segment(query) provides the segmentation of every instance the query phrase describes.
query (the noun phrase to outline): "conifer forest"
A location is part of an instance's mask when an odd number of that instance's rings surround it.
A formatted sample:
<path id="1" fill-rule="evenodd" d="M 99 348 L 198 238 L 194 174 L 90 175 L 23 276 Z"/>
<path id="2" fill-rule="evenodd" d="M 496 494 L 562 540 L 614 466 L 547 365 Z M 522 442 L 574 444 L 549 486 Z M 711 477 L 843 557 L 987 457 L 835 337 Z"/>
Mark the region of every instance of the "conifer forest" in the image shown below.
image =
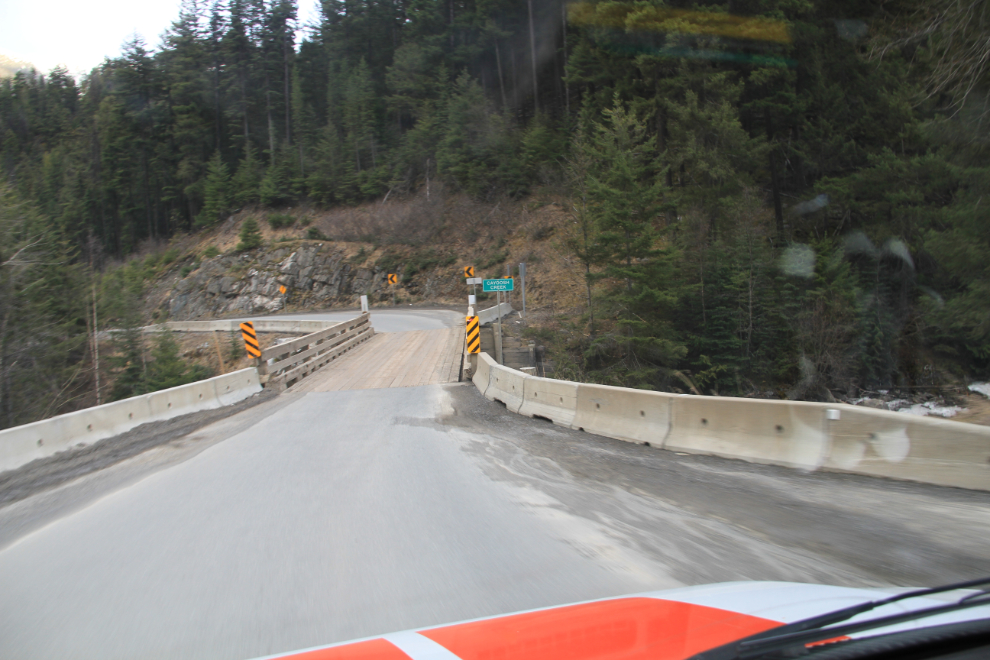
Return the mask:
<path id="1" fill-rule="evenodd" d="M 156 262 L 122 268 L 143 243 L 212 229 L 240 208 L 336 207 L 416 196 L 431 186 L 493 206 L 551 187 L 568 200 L 568 249 L 585 274 L 586 300 L 558 360 L 560 376 L 624 386 L 739 396 L 768 389 L 793 398 L 822 400 L 885 388 L 938 386 L 951 379 L 986 377 L 990 363 L 990 6 L 986 0 L 634 0 L 323 0 L 320 20 L 303 24 L 294 0 L 186 0 L 170 28 L 153 44 L 135 37 L 78 80 L 63 69 L 21 72 L 0 82 L 0 428 L 71 410 L 74 392 L 92 389 L 93 322 L 140 326 L 142 289 Z M 140 379 L 129 361 L 119 369 L 120 396 L 201 376 L 175 365 L 175 350 L 162 341 L 159 374 Z M 427 243 L 441 243 L 451 228 L 439 219 Z"/>

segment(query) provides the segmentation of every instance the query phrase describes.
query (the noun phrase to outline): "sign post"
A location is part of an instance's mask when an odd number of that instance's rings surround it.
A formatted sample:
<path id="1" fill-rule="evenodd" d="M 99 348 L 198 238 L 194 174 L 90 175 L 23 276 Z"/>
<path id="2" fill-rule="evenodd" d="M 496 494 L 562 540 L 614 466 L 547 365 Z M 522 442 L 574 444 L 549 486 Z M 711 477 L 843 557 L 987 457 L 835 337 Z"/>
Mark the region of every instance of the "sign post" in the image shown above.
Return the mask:
<path id="1" fill-rule="evenodd" d="M 392 304 L 394 308 L 395 305 L 395 292 L 394 285 L 396 285 L 398 281 L 398 275 L 390 272 L 387 276 L 387 280 L 391 290 Z"/>
<path id="2" fill-rule="evenodd" d="M 512 277 L 511 265 L 507 264 L 506 267 L 506 279 L 511 279 Z M 509 302 L 509 296 L 507 291 L 505 298 L 506 298 L 506 302 Z"/>
<path id="3" fill-rule="evenodd" d="M 496 345 L 497 357 L 498 363 L 503 365 L 501 345 L 502 336 L 501 311 L 501 296 L 502 292 L 508 292 L 514 290 L 514 280 L 510 278 L 502 279 L 489 279 L 483 280 L 483 292 L 496 292 L 497 296 L 498 337 Z"/>
<path id="4" fill-rule="evenodd" d="M 519 263 L 519 272 L 521 287 L 521 297 L 522 305 L 521 318 L 525 318 L 526 304 L 526 289 L 525 285 L 526 265 L 525 263 Z"/>
<path id="5" fill-rule="evenodd" d="M 475 277 L 475 270 L 474 266 L 465 266 L 463 270 L 464 276 L 468 284 L 472 285 L 472 295 L 476 295 L 475 284 L 477 283 L 477 279 Z"/>
<path id="6" fill-rule="evenodd" d="M 496 356 L 498 364 L 504 365 L 503 350 L 502 340 L 503 338 L 501 316 L 501 290 L 496 290 L 497 298 L 496 304 L 497 316 L 497 320 L 498 334 L 496 346 Z"/>

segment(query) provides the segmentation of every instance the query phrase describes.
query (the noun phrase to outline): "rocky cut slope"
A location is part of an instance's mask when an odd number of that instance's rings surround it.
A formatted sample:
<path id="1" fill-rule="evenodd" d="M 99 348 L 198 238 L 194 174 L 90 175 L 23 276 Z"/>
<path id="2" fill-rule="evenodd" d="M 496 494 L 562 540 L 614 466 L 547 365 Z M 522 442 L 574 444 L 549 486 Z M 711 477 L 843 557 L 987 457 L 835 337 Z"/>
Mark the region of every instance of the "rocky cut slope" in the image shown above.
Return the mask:
<path id="1" fill-rule="evenodd" d="M 230 254 L 204 260 L 196 269 L 184 277 L 177 275 L 163 281 L 158 285 L 159 310 L 167 313 L 168 320 L 192 320 L 236 314 L 274 312 L 284 309 L 290 300 L 294 306 L 302 304 L 310 308 L 357 304 L 357 296 L 380 293 L 387 274 L 374 267 L 366 267 L 350 262 L 345 250 L 330 243 L 322 242 L 266 249 L 262 248 L 239 254 Z"/>

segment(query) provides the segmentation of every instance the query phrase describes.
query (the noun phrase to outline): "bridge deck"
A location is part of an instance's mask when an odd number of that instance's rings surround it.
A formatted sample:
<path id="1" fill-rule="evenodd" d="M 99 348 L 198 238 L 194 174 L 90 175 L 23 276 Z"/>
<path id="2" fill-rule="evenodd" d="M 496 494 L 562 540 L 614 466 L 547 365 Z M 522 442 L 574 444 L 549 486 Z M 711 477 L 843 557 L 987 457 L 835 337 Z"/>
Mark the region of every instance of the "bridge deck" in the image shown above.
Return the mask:
<path id="1" fill-rule="evenodd" d="M 294 392 L 316 392 L 404 387 L 456 382 L 460 372 L 464 339 L 464 327 L 432 330 L 385 333 L 378 333 L 370 340 L 290 388 Z"/>

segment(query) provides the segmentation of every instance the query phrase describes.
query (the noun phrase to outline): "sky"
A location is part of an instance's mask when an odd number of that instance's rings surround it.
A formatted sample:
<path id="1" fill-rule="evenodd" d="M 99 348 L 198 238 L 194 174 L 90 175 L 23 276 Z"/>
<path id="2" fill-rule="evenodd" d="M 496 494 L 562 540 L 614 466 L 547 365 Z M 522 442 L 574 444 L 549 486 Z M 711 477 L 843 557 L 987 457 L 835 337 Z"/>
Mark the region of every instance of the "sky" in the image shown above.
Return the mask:
<path id="1" fill-rule="evenodd" d="M 29 0 L 0 0 L 0 53 L 14 59 L 33 63 L 43 74 L 61 64 L 77 77 L 101 63 L 105 57 L 119 57 L 122 44 L 130 40 L 135 33 L 141 36 L 150 48 L 157 49 L 161 35 L 179 15 L 180 0 Z M 300 25 L 318 16 L 317 0 L 298 0 Z"/>

